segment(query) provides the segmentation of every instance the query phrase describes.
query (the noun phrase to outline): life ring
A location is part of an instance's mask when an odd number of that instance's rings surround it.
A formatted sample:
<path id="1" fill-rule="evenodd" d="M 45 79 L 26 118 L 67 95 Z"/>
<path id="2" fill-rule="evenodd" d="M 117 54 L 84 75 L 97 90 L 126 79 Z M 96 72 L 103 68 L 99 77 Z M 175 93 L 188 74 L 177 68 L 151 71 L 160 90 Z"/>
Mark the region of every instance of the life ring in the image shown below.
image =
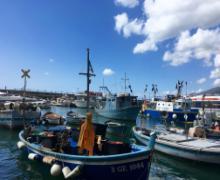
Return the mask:
<path id="1" fill-rule="evenodd" d="M 168 112 L 167 111 L 163 111 L 161 112 L 161 116 L 163 119 L 167 119 L 168 117 Z"/>

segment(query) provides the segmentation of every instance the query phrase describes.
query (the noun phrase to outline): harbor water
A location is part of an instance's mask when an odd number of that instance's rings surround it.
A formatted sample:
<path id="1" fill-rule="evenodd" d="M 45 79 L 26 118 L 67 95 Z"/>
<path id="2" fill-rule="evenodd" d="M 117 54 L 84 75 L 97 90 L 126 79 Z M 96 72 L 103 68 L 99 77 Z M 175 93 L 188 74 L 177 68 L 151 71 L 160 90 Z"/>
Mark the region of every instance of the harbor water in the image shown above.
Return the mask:
<path id="1" fill-rule="evenodd" d="M 0 179 L 54 179 L 50 174 L 50 170 L 48 166 L 42 164 L 34 161 L 29 161 L 26 155 L 22 153 L 22 151 L 18 150 L 16 144 L 18 140 L 18 131 L 11 131 L 1 127 L 0 132 L 0 175 L 1 173 Z M 220 179 L 220 165 L 215 165 L 195 162 L 176 158 L 164 155 L 156 152 L 154 155 L 150 173 L 150 179 L 167 179 L 165 180 L 181 179 L 204 180 L 211 179 Z M 135 119 L 134 121 L 122 122 L 118 121 L 125 124 L 121 132 L 118 136 L 115 134 L 107 133 L 110 138 L 116 138 L 126 141 L 132 138 L 131 127 L 136 124 Z M 71 110 L 76 111 L 80 113 L 85 113 L 85 109 L 78 109 L 59 107 L 53 107 L 50 111 L 58 113 L 65 116 L 67 112 Z M 143 123 L 140 125 L 148 127 L 153 126 L 158 123 L 160 123 L 160 120 L 152 120 L 150 119 L 143 122 L 136 122 L 139 123 Z M 93 118 L 95 122 L 104 123 L 110 120 L 105 118 L 98 116 L 94 113 L 94 117 Z M 61 177 L 55 179 L 61 179 L 64 177 L 60 176 Z"/>

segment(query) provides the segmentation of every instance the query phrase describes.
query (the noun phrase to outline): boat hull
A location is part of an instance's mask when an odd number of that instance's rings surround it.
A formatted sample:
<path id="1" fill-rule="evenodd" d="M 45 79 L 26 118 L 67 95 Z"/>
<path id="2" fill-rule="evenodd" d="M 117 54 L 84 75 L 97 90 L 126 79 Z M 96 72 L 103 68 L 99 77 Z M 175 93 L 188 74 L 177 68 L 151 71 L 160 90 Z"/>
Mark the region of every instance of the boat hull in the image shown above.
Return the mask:
<path id="1" fill-rule="evenodd" d="M 220 164 L 220 151 L 206 151 L 202 149 L 204 148 L 196 148 L 190 147 L 192 148 L 188 148 L 185 146 L 181 146 L 181 145 L 177 143 L 167 142 L 161 141 L 163 140 L 156 139 L 155 150 L 162 153 L 180 158 L 202 162 L 209 163 Z M 147 145 L 150 139 L 149 136 L 146 136 L 133 129 L 134 135 L 136 139 L 140 142 L 145 145 Z"/>
<path id="2" fill-rule="evenodd" d="M 139 107 L 129 107 L 127 108 L 126 108 L 114 110 L 108 109 L 110 110 L 102 109 L 95 109 L 95 112 L 99 115 L 110 119 L 127 120 L 135 120 L 137 116 L 140 109 Z"/>
<path id="3" fill-rule="evenodd" d="M 198 110 L 192 110 L 191 112 L 187 111 L 187 112 L 182 111 L 178 111 L 168 112 L 155 110 L 149 109 L 148 109 L 144 111 L 144 115 L 145 115 L 152 118 L 159 119 L 164 118 L 168 120 L 169 121 L 178 120 L 176 121 L 181 121 L 181 122 L 185 121 L 185 120 L 184 116 L 187 115 L 187 121 L 194 121 L 196 118 L 197 113 L 198 115 Z M 176 118 L 174 120 L 173 115 L 176 114 Z"/>
<path id="4" fill-rule="evenodd" d="M 74 102 L 77 108 L 87 108 L 87 101 L 77 100 L 74 101 Z M 96 102 L 94 101 L 90 101 L 89 103 L 89 107 L 92 108 L 94 108 L 96 104 Z"/>
<path id="5" fill-rule="evenodd" d="M 0 126 L 5 127 L 11 129 L 19 129 L 24 127 L 24 123 L 26 122 L 35 121 L 39 119 L 40 119 L 41 113 L 39 112 L 25 112 L 24 115 L 18 112 L 18 111 L 9 110 L 7 111 L 1 111 L 0 114 Z"/>
<path id="6" fill-rule="evenodd" d="M 83 179 L 95 179 L 99 180 L 107 179 L 111 180 L 115 178 L 116 179 L 137 179 L 144 180 L 148 179 L 149 172 L 151 163 L 152 154 L 153 152 L 151 148 L 145 147 L 139 151 L 138 150 L 132 153 L 127 153 L 114 155 L 100 156 L 81 156 L 58 153 L 46 150 L 41 146 L 35 145 L 37 144 L 32 144 L 24 140 L 22 136 L 22 132 L 19 132 L 19 140 L 25 144 L 26 152 L 31 153 L 37 154 L 38 160 L 42 162 L 43 157 L 47 156 L 55 158 L 55 163 L 61 165 L 63 169 L 63 167 L 68 167 L 72 170 L 79 165 L 82 165 L 81 173 L 76 178 Z M 137 149 L 142 146 L 132 145 Z"/>

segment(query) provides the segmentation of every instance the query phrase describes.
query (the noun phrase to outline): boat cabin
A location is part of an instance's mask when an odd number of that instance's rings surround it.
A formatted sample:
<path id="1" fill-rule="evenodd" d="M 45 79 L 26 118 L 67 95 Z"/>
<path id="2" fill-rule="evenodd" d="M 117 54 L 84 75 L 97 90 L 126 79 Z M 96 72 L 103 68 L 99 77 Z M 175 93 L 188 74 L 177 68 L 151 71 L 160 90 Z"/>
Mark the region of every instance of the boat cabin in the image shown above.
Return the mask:
<path id="1" fill-rule="evenodd" d="M 116 104 L 117 108 L 120 108 L 133 106 L 137 106 L 138 104 L 137 100 L 137 96 L 133 96 L 128 93 L 122 93 L 117 95 L 117 99 Z"/>
<path id="2" fill-rule="evenodd" d="M 190 112 L 192 104 L 192 100 L 190 99 L 177 99 L 174 103 L 174 109 L 179 109 L 187 111 L 188 109 Z"/>

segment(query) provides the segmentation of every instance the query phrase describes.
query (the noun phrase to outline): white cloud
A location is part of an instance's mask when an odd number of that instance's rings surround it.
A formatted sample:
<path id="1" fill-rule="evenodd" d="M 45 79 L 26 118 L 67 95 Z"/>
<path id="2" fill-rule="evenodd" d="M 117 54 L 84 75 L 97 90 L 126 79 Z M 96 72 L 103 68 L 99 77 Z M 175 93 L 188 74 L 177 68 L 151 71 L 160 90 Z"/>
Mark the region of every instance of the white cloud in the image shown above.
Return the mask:
<path id="1" fill-rule="evenodd" d="M 54 60 L 55 59 L 51 58 L 49 60 L 50 63 L 54 62 Z"/>
<path id="2" fill-rule="evenodd" d="M 136 7 L 139 3 L 139 1 L 137 0 L 115 0 L 115 4 L 118 5 L 130 8 L 132 8 Z"/>
<path id="3" fill-rule="evenodd" d="M 158 49 L 155 43 L 154 42 L 147 39 L 142 43 L 138 43 L 133 50 L 133 52 L 134 54 L 139 53 L 143 53 L 149 50 L 157 51 L 156 50 Z"/>
<path id="4" fill-rule="evenodd" d="M 216 56 L 214 60 L 214 66 L 216 67 L 220 67 L 220 54 L 216 55 Z M 219 53 L 220 53 L 220 52 L 219 51 Z"/>
<path id="5" fill-rule="evenodd" d="M 204 90 L 200 88 L 200 89 L 197 90 L 196 93 L 199 93 L 203 91 Z"/>
<path id="6" fill-rule="evenodd" d="M 213 83 L 214 86 L 220 86 L 220 79 L 216 79 Z"/>
<path id="7" fill-rule="evenodd" d="M 199 29 L 192 35 L 191 36 L 189 31 L 186 31 L 182 32 L 177 41 L 174 48 L 173 52 L 168 51 L 164 53 L 163 60 L 169 62 L 170 62 L 171 65 L 176 66 L 186 63 L 193 59 L 203 60 L 206 65 L 210 65 L 212 64 L 212 60 L 216 55 L 216 62 L 217 64 L 219 59 L 217 55 L 219 53 L 220 47 L 220 29 L 218 28 L 214 30 L 205 30 Z"/>
<path id="8" fill-rule="evenodd" d="M 220 78 L 220 68 L 215 68 L 217 69 L 212 70 L 210 76 L 211 79 L 218 78 Z"/>
<path id="9" fill-rule="evenodd" d="M 139 34 L 139 35 L 141 34 L 141 30 L 143 25 L 142 21 L 141 21 L 137 19 L 131 20 L 133 21 L 128 22 L 128 17 L 126 13 L 121 13 L 123 14 L 119 14 L 114 17 L 116 23 L 115 24 L 115 29 L 118 33 L 122 33 L 124 37 L 128 37 L 132 35 L 133 34 Z"/>
<path id="10" fill-rule="evenodd" d="M 49 75 L 49 72 L 44 72 L 44 75 L 47 76 Z"/>
<path id="11" fill-rule="evenodd" d="M 211 0 L 207 1 L 201 0 L 169 0 L 169 2 L 162 0 L 145 0 L 144 3 L 143 12 L 139 18 L 129 19 L 126 13 L 126 17 L 122 23 L 120 18 L 115 18 L 115 22 L 116 30 L 121 33 L 126 37 L 130 36 L 131 34 L 142 35 L 145 40 L 141 43 L 136 46 L 133 51 L 135 53 L 142 53 L 151 50 L 156 50 L 159 43 L 168 39 L 177 37 L 184 31 L 189 31 L 197 29 L 204 29 L 213 28 L 220 24 L 220 0 Z M 198 48 L 197 51 L 184 53 L 183 57 L 179 50 L 177 54 L 167 54 L 168 58 L 172 56 L 172 58 L 177 57 L 181 60 L 181 63 L 175 62 L 171 62 L 171 64 L 175 65 L 188 62 L 190 58 L 194 57 L 200 59 L 205 57 L 208 62 L 210 58 L 209 50 L 204 52 Z M 206 42 L 194 42 L 194 45 L 199 44 L 195 48 L 199 45 L 203 47 L 210 44 L 206 38 Z M 128 32 L 124 30 L 129 24 L 130 26 Z M 120 24 L 120 31 L 117 30 L 118 24 Z M 184 48 L 187 48 L 185 44 Z M 184 60 L 186 56 L 187 60 Z"/>
<path id="12" fill-rule="evenodd" d="M 112 69 L 108 68 L 105 68 L 102 73 L 103 73 L 104 76 L 110 76 L 114 74 L 115 73 Z"/>
<path id="13" fill-rule="evenodd" d="M 198 80 L 197 79 L 197 84 L 201 84 L 205 83 L 207 79 L 206 78 L 202 78 Z"/>

